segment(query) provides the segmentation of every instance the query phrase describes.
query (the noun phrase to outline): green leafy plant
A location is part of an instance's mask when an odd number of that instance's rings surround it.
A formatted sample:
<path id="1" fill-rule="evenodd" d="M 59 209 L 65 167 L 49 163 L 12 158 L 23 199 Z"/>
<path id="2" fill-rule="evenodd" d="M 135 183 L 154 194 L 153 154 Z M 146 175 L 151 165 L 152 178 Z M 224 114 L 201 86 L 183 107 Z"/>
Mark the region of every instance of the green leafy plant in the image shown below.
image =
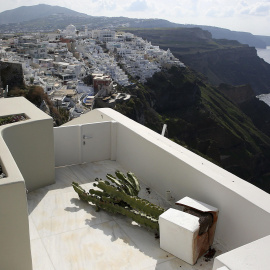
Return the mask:
<path id="1" fill-rule="evenodd" d="M 117 170 L 114 176 L 108 173 L 106 176 L 109 181 L 104 181 L 101 179 L 96 178 L 97 183 L 93 185 L 101 190 L 91 189 L 87 192 L 75 182 L 72 183 L 73 188 L 78 194 L 81 200 L 93 203 L 96 207 L 97 212 L 102 209 L 112 213 L 118 213 L 129 217 L 139 224 L 151 229 L 159 231 L 158 218 L 165 210 L 163 208 L 151 203 L 147 200 L 138 197 L 140 189 L 140 185 L 137 178 L 133 173 L 129 172 L 126 175 Z"/>

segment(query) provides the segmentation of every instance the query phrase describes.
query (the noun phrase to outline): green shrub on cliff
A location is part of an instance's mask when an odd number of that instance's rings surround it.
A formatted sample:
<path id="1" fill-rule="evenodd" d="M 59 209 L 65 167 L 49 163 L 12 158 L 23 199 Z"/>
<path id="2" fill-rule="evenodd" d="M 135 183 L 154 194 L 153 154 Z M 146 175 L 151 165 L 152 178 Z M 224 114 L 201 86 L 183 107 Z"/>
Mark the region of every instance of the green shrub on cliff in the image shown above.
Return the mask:
<path id="1" fill-rule="evenodd" d="M 229 171 L 246 180 L 265 189 L 265 185 L 259 184 L 263 181 L 262 176 L 270 172 L 270 138 L 253 125 L 252 120 L 227 98 L 216 88 L 207 83 L 204 77 L 188 68 L 181 68 L 173 67 L 172 69 L 163 71 L 155 74 L 145 85 L 141 85 L 128 90 L 131 94 L 138 96 L 133 101 L 116 107 L 117 110 L 125 114 L 129 117 L 160 133 L 165 122 L 168 126 L 166 135 L 167 137 L 215 163 Z"/>

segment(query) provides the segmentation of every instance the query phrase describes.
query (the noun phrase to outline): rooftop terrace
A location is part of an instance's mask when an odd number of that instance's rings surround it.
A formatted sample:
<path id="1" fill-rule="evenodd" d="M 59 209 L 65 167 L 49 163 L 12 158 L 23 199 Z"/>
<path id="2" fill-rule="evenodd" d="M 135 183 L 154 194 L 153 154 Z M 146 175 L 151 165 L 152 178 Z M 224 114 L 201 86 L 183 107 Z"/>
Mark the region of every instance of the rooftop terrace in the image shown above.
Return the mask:
<path id="1" fill-rule="evenodd" d="M 70 183 L 75 180 L 79 182 L 84 189 L 88 190 L 93 187 L 93 182 L 96 177 L 104 179 L 107 173 L 113 174 L 116 170 L 126 171 L 118 162 L 108 160 L 72 166 L 56 168 L 56 183 L 47 187 L 28 193 L 28 204 L 33 270 L 46 269 L 136 269 L 180 269 L 202 269 L 212 269 L 213 259 L 208 262 L 202 257 L 194 267 L 190 265 L 159 248 L 159 241 L 153 232 L 141 227 L 122 215 L 112 215 L 104 211 L 96 212 L 94 207 L 81 201 L 71 187 Z M 153 190 L 148 194 L 145 184 L 141 182 L 141 191 L 139 196 L 145 198 L 154 203 L 167 208 L 172 206 Z M 216 243 L 217 255 L 221 253 L 220 248 Z"/>
<path id="2" fill-rule="evenodd" d="M 238 270 L 269 269 L 267 261 L 270 241 L 270 195 L 145 127 L 110 109 L 100 109 L 92 111 L 58 128 L 53 128 L 52 119 L 21 97 L 11 99 L 0 99 L 0 116 L 23 113 L 29 118 L 25 121 L 0 126 L 0 162 L 7 177 L 0 180 L 0 251 L 0 269 L 10 270 L 49 269 L 223 269 Z M 88 190 L 96 176 L 105 179 L 106 173 L 112 173 L 117 169 L 134 172 L 142 184 L 141 196 L 169 208 L 168 202 L 162 198 L 169 189 L 175 201 L 187 196 L 219 208 L 219 216 L 215 238 L 215 247 L 218 251 L 215 260 L 207 263 L 202 257 L 193 267 L 159 248 L 159 242 L 152 233 L 121 216 L 108 214 L 104 211 L 96 212 L 94 208 L 80 201 L 70 185 L 75 180 Z M 152 190 L 151 194 L 146 193 L 146 186 Z M 26 187 L 30 193 L 26 195 Z"/>

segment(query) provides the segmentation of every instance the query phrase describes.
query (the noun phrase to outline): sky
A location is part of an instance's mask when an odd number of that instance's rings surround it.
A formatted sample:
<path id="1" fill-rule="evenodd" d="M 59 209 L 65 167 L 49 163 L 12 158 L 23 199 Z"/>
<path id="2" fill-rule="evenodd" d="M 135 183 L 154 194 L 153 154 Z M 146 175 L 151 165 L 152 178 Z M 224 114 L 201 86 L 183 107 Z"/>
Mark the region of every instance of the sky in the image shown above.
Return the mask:
<path id="1" fill-rule="evenodd" d="M 40 4 L 56 5 L 64 7 L 83 13 L 94 16 L 101 16 L 116 17 L 121 16 L 133 18 L 156 18 L 165 19 L 175 23 L 188 24 L 210 25 L 225 28 L 232 30 L 248 32 L 259 35 L 266 35 L 270 36 L 270 0 L 255 1 L 253 0 L 75 0 L 14 0 L 5 1 L 1 0 L 0 12 L 22 6 L 28 6 Z"/>

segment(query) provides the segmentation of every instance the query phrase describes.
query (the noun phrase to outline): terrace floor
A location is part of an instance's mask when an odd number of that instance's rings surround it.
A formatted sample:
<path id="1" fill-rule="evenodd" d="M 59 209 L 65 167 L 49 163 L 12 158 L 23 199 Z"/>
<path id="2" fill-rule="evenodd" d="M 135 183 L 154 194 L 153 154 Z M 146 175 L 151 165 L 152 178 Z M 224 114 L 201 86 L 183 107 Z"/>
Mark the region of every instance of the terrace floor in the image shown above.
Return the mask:
<path id="1" fill-rule="evenodd" d="M 178 269 L 189 270 L 212 269 L 213 259 L 207 263 L 204 258 L 199 259 L 196 265 L 192 266 L 159 248 L 159 239 L 156 239 L 154 233 L 139 226 L 131 220 L 120 215 L 112 215 L 104 211 L 96 212 L 94 207 L 81 201 L 71 186 L 72 181 L 78 182 L 84 189 L 89 190 L 93 185 L 94 179 L 97 177 L 105 180 L 107 172 L 113 174 L 117 169 L 126 172 L 117 162 L 109 160 L 80 165 L 56 168 L 56 184 L 28 193 L 28 200 L 31 248 L 32 254 L 33 270 L 72 270 L 94 269 L 92 270 L 123 269 L 167 270 Z M 147 199 L 166 208 L 170 207 L 169 203 L 163 199 L 153 190 L 149 195 L 146 189 L 147 186 L 140 181 L 141 189 L 139 196 Z M 221 255 L 219 245 L 215 243 L 216 255 Z"/>

